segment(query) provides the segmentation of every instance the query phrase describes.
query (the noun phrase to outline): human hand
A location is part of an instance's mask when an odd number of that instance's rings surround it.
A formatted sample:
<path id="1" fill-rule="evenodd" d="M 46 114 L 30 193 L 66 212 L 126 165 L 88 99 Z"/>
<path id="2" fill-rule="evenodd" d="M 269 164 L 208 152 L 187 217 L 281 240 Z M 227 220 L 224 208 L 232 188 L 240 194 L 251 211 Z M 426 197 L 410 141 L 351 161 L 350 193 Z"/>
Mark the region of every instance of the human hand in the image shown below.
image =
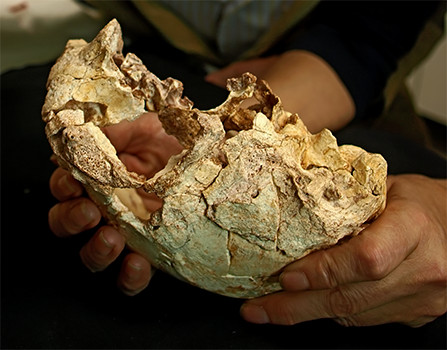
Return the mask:
<path id="1" fill-rule="evenodd" d="M 133 122 L 125 122 L 102 129 L 115 147 L 120 158 L 129 170 L 151 177 L 165 166 L 170 156 L 181 151 L 181 147 L 175 138 L 165 133 L 155 113 L 147 113 Z M 93 228 L 98 225 L 101 219 L 101 213 L 94 203 L 89 199 L 83 196 L 83 187 L 65 169 L 57 168 L 52 175 L 50 181 L 50 189 L 55 198 L 61 201 L 49 210 L 49 226 L 55 235 L 61 237 L 68 237 Z M 125 247 L 125 239 L 113 226 L 102 226 L 97 231 L 83 247 L 80 253 L 83 264 L 92 271 L 101 271 L 108 267 L 123 251 Z M 125 256 L 118 279 L 118 285 L 125 294 L 134 295 L 143 290 L 148 284 L 152 275 L 151 267 L 148 261 L 140 255 L 132 252 Z M 141 191 L 140 194 L 148 211 L 152 211 L 158 208 L 161 204 L 158 198 Z"/>
<path id="2" fill-rule="evenodd" d="M 227 79 L 241 76 L 244 73 L 249 72 L 260 78 L 263 78 L 265 72 L 278 58 L 278 56 L 271 56 L 267 57 L 257 58 L 242 61 L 235 62 L 223 68 L 210 73 L 204 77 L 206 81 L 213 84 L 224 88 L 226 87 Z"/>
<path id="3" fill-rule="evenodd" d="M 333 318 L 337 322 L 346 326 L 362 326 L 396 322 L 415 327 L 422 326 L 447 312 L 447 210 L 446 206 L 447 190 L 447 181 L 432 179 L 417 175 L 389 176 L 388 187 L 388 201 L 386 209 L 378 219 L 357 236 L 342 244 L 326 250 L 316 252 L 287 266 L 279 277 L 284 291 L 247 301 L 241 308 L 241 316 L 250 322 L 259 323 L 290 324 L 321 318 Z"/>
<path id="4" fill-rule="evenodd" d="M 315 133 L 327 128 L 333 131 L 338 130 L 348 124 L 353 118 L 355 114 L 355 106 L 354 101 L 346 87 L 332 67 L 323 59 L 309 52 L 299 50 L 285 51 L 280 55 L 253 59 L 237 62 L 207 75 L 205 80 L 213 84 L 224 87 L 228 78 L 236 77 L 248 71 L 267 82 L 275 94 L 280 97 L 284 109 L 292 113 L 298 114 L 310 132 Z M 248 107 L 257 102 L 254 98 L 243 101 L 242 107 Z"/>

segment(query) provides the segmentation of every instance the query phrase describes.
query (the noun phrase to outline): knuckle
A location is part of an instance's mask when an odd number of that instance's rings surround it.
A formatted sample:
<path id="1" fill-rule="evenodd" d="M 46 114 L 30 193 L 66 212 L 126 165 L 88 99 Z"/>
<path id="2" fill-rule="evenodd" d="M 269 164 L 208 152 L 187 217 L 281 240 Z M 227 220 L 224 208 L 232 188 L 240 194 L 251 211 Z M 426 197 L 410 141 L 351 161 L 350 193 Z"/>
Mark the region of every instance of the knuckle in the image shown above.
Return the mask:
<path id="1" fill-rule="evenodd" d="M 433 228 L 433 221 L 431 217 L 432 215 L 422 204 L 414 200 L 408 200 L 404 202 L 406 203 L 401 203 L 403 207 L 402 208 L 402 213 L 405 213 L 405 217 L 402 221 L 402 230 L 410 230 L 418 233 L 421 238 L 424 234 L 424 232 L 430 232 Z"/>
<path id="2" fill-rule="evenodd" d="M 337 266 L 335 261 L 332 258 L 330 254 L 323 250 L 320 252 L 321 258 L 317 260 L 317 263 L 315 267 L 316 271 L 316 276 L 319 276 L 322 280 L 320 285 L 314 286 L 310 286 L 316 288 L 333 288 L 339 285 L 339 283 L 336 271 Z"/>
<path id="3" fill-rule="evenodd" d="M 377 280 L 381 279 L 387 275 L 388 271 L 388 260 L 386 256 L 386 251 L 382 250 L 384 249 L 376 243 L 372 241 L 368 243 L 370 244 L 364 246 L 364 249 L 358 251 L 357 258 L 357 262 L 362 275 L 368 280 Z"/>
<path id="4" fill-rule="evenodd" d="M 431 224 L 431 220 L 430 215 L 424 207 L 419 203 L 415 201 L 407 202 L 407 206 L 406 211 L 408 215 L 408 216 L 411 220 L 410 224 L 416 227 L 419 227 L 423 229 L 430 226 Z"/>
<path id="5" fill-rule="evenodd" d="M 352 316 L 361 311 L 361 304 L 359 296 L 353 293 L 353 289 L 349 290 L 341 287 L 337 287 L 330 290 L 327 297 L 327 305 L 328 311 L 330 316 L 334 318 L 352 318 Z"/>

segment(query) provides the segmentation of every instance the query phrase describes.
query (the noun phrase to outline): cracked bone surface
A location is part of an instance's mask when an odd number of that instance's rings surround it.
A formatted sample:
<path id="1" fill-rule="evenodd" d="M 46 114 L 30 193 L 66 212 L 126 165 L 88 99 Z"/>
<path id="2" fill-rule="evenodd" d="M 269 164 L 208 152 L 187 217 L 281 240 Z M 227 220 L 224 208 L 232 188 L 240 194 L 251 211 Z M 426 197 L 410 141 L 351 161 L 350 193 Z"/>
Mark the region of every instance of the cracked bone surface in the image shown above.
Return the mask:
<path id="1" fill-rule="evenodd" d="M 377 217 L 385 207 L 387 166 L 382 156 L 369 153 L 358 147 L 349 145 L 339 146 L 329 130 L 312 135 L 297 115 L 284 111 L 278 97 L 273 94 L 265 82 L 248 73 L 228 81 L 229 97 L 223 104 L 211 110 L 203 111 L 193 108 L 192 102 L 182 96 L 182 83 L 171 78 L 162 81 L 148 71 L 139 58 L 130 53 L 123 57 L 121 31 L 118 21 L 112 20 L 90 44 L 82 40 L 70 40 L 61 56 L 51 70 L 47 85 L 48 92 L 42 111 L 46 134 L 59 163 L 84 185 L 89 195 L 100 207 L 105 218 L 125 235 L 129 247 L 145 256 L 154 266 L 195 286 L 231 297 L 251 298 L 279 290 L 278 274 L 285 265 L 314 251 L 332 246 L 345 236 L 358 234 L 366 224 Z M 172 156 L 165 168 L 151 178 L 128 171 L 117 155 L 114 147 L 102 131 L 101 127 L 135 119 L 147 111 L 156 111 L 167 133 L 175 136 L 184 148 L 181 154 Z M 147 212 L 135 189 L 143 189 L 160 197 L 163 203 L 161 208 L 151 213 Z M 259 103 L 247 109 L 239 107 L 243 101 L 254 96 Z"/>

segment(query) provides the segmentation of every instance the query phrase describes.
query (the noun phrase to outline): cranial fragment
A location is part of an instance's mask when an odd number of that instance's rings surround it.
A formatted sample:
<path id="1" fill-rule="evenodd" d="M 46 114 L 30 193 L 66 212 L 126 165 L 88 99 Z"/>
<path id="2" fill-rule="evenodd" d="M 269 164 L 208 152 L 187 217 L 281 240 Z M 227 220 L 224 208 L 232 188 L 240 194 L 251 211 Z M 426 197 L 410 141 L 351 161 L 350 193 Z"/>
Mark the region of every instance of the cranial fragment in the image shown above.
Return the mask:
<path id="1" fill-rule="evenodd" d="M 249 73 L 228 81 L 229 96 L 223 104 L 211 110 L 203 111 L 193 108 L 192 102 L 182 96 L 182 83 L 174 79 L 160 80 L 145 67 L 139 58 L 130 53 L 123 57 L 120 25 L 113 19 L 90 44 L 82 40 L 69 40 L 63 53 L 50 72 L 47 85 L 48 92 L 42 111 L 47 137 L 60 164 L 84 185 L 91 198 L 98 204 L 107 220 L 118 228 L 126 238 L 129 247 L 145 256 L 154 266 L 182 280 L 210 291 L 233 297 L 251 298 L 279 290 L 278 274 L 285 265 L 314 251 L 332 246 L 343 237 L 359 233 L 366 224 L 377 217 L 385 206 L 387 165 L 381 155 L 368 153 L 359 147 L 349 145 L 339 146 L 329 130 L 312 135 L 297 115 L 284 111 L 279 98 L 273 94 L 267 84 Z M 166 132 L 176 137 L 184 148 L 181 154 L 172 156 L 165 168 L 151 178 L 128 171 L 101 127 L 135 119 L 147 111 L 156 111 Z M 156 194 L 163 202 L 162 207 L 154 212 L 146 211 L 136 189 Z M 241 108 L 242 101 L 253 97 L 259 102 L 248 108 Z"/>

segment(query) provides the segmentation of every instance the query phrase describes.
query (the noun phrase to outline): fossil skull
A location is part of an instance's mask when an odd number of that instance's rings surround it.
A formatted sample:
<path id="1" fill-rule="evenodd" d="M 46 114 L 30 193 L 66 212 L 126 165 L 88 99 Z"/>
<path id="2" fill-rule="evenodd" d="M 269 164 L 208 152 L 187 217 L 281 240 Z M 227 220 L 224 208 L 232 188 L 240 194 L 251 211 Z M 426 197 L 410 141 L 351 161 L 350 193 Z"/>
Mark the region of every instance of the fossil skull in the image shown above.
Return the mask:
<path id="1" fill-rule="evenodd" d="M 171 78 L 162 81 L 152 74 L 134 54 L 123 55 L 120 25 L 113 19 L 90 43 L 80 40 L 69 40 L 64 52 L 50 71 L 47 86 L 48 91 L 42 113 L 46 126 L 45 132 L 59 163 L 84 185 L 89 195 L 102 210 L 105 218 L 122 232 L 130 248 L 142 254 L 156 267 L 182 280 L 210 291 L 233 297 L 252 298 L 279 290 L 278 274 L 285 265 L 314 251 L 332 246 L 343 237 L 359 233 L 366 224 L 378 216 L 385 206 L 387 165 L 381 155 L 369 153 L 358 147 L 349 145 L 339 146 L 330 131 L 324 130 L 314 135 L 308 132 L 298 115 L 284 111 L 279 100 L 265 83 L 249 73 L 228 81 L 229 96 L 225 102 L 214 109 L 203 111 L 193 108 L 192 102 L 182 96 L 182 83 Z M 167 133 L 175 136 L 184 148 L 181 154 L 172 156 L 165 168 L 151 178 L 128 171 L 117 155 L 115 148 L 102 131 L 101 127 L 135 119 L 147 111 L 156 111 Z M 163 202 L 162 207 L 154 212 L 146 211 L 136 189 L 156 194 Z M 254 96 L 259 103 L 249 108 L 239 107 L 243 101 Z"/>

